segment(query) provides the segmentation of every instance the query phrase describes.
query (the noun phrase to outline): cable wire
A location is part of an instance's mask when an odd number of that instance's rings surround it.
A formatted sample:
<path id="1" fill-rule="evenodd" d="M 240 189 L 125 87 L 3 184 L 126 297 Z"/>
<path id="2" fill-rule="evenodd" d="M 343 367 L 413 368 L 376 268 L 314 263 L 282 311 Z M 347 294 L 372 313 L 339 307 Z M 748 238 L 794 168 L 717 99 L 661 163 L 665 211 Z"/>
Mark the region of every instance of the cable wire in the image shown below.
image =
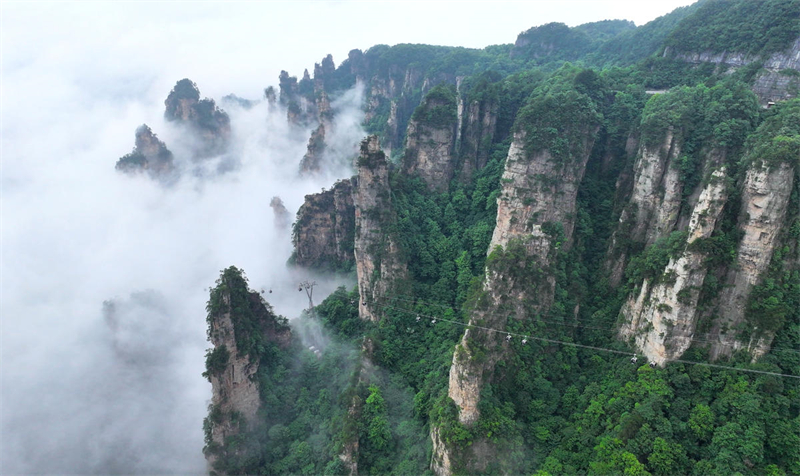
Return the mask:
<path id="1" fill-rule="evenodd" d="M 612 333 L 617 330 L 612 327 L 607 327 L 595 326 L 584 324 L 575 324 L 564 322 L 559 322 L 539 316 L 538 320 L 549 324 L 579 328 L 606 331 Z M 412 297 L 405 295 L 398 294 L 388 299 L 408 302 L 414 304 L 421 304 L 429 306 L 434 306 L 459 312 L 459 309 L 454 307 L 427 301 L 420 299 L 404 299 L 396 296 Z M 738 343 L 734 341 L 724 342 L 694 337 L 690 337 L 687 341 L 702 344 L 713 344 L 722 347 L 735 347 Z M 771 347 L 771 351 L 792 352 L 790 353 L 800 354 L 800 350 L 783 347 Z M 583 320 L 574 319 L 578 322 L 587 322 Z M 711 337 L 707 333 L 706 337 Z"/>
<path id="2" fill-rule="evenodd" d="M 529 334 L 524 334 L 476 325 L 439 317 L 421 314 L 410 310 L 384 305 L 385 308 L 392 309 L 439 321 L 447 322 L 469 328 L 475 328 L 495 333 L 521 337 L 525 339 L 529 339 L 551 343 L 565 345 L 574 347 L 619 354 L 636 356 L 636 354 L 630 352 L 563 341 L 555 339 L 534 336 Z M 800 379 L 800 375 L 795 375 L 752 369 L 747 369 L 703 362 L 699 362 L 680 359 L 669 359 L 664 362 L 675 362 L 693 365 L 698 365 L 729 370 L 782 377 Z"/>

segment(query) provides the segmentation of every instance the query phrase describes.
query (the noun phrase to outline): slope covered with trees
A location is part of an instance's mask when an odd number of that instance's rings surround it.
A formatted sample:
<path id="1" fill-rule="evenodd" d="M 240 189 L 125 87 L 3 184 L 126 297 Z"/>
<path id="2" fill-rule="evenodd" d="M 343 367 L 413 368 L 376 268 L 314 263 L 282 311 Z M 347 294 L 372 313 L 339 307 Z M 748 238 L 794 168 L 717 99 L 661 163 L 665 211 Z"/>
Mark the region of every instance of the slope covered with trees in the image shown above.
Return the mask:
<path id="1" fill-rule="evenodd" d="M 800 99 L 790 99 L 766 110 L 752 88 L 755 65 L 724 72 L 715 63 L 697 64 L 662 55 L 667 47 L 685 52 L 734 51 L 753 56 L 785 51 L 797 38 L 796 1 L 709 0 L 679 10 L 638 28 L 620 21 L 569 27 L 553 24 L 523 32 L 516 43 L 476 50 L 418 45 L 376 46 L 364 52 L 356 50 L 337 68 L 314 71 L 331 96 L 360 82 L 366 87 L 366 126 L 391 153 L 387 181 L 376 191 L 381 209 L 354 209 L 355 223 L 379 223 L 381 242 L 357 257 L 379 270 L 382 259 L 402 262 L 404 271 L 368 297 L 342 287 L 294 324 L 297 334 L 318 325 L 332 336 L 325 348 L 308 349 L 295 340 L 283 350 L 265 346 L 257 376 L 261 402 L 258 417 L 214 465 L 227 474 L 538 474 L 643 475 L 800 474 Z M 419 171 L 431 163 L 447 173 L 425 175 Z M 645 90 L 656 87 L 670 90 L 651 95 Z M 370 187 L 359 174 L 356 188 Z M 355 228 L 356 244 L 366 231 Z"/>

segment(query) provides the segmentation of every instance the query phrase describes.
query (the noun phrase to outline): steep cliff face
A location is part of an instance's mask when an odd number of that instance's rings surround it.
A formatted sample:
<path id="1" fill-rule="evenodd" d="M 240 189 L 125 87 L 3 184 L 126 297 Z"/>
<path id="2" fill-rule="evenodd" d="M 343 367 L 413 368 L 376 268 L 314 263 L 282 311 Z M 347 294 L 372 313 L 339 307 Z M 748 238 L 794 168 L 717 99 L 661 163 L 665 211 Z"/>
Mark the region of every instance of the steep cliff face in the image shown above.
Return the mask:
<path id="1" fill-rule="evenodd" d="M 789 146 L 798 134 L 797 107 L 794 101 L 776 106 L 757 129 L 740 135 L 751 134 L 747 143 L 740 137 L 744 156 L 738 164 L 749 164 L 740 173 L 735 203 L 728 200 L 736 176 L 726 177 L 727 164 L 733 163 L 725 148 L 713 149 L 694 158 L 682 152 L 672 152 L 680 146 L 669 127 L 657 153 L 652 153 L 644 145 L 636 162 L 633 192 L 611 245 L 612 251 L 625 239 L 629 251 L 644 246 L 646 261 L 653 249 L 663 246 L 670 258 L 663 270 L 634 283 L 636 287 L 621 310 L 622 324 L 619 335 L 629 340 L 652 361 L 660 364 L 679 357 L 694 343 L 710 343 L 711 359 L 729 355 L 744 347 L 756 358 L 768 350 L 774 330 L 782 317 L 769 324 L 769 311 L 763 311 L 765 297 L 754 296 L 753 289 L 763 281 L 772 256 L 780 246 L 780 238 L 794 185 L 797 158 L 800 154 L 796 146 Z M 706 180 L 693 190 L 691 175 L 678 172 L 696 160 L 695 166 Z M 695 336 L 696 328 L 700 321 L 712 327 L 709 335 Z M 614 269 L 615 279 L 619 279 L 625 258 L 623 250 Z M 723 230 L 720 215 L 724 206 L 732 209 Z M 670 245 L 660 245 L 655 241 L 668 236 Z M 677 231 L 687 238 L 685 244 L 678 241 Z M 710 284 L 706 287 L 706 278 L 713 272 Z M 698 306 L 703 291 L 704 306 Z"/>
<path id="2" fill-rule="evenodd" d="M 742 333 L 738 327 L 745 319 L 747 301 L 754 286 L 761 281 L 775 250 L 779 233 L 785 223 L 785 217 L 794 183 L 794 164 L 787 162 L 771 165 L 756 162 L 747 170 L 742 190 L 742 205 L 739 223 L 739 228 L 743 235 L 738 247 L 736 261 L 729 273 L 726 287 L 721 294 L 718 318 L 712 327 L 711 334 L 714 341 L 711 345 L 711 357 L 716 358 L 722 355 L 729 355 L 743 345 L 738 343 L 737 336 Z M 754 329 L 754 334 L 763 337 L 749 343 L 748 348 L 756 358 L 768 350 L 772 338 L 770 332 L 765 335 L 758 329 Z"/>
<path id="3" fill-rule="evenodd" d="M 308 142 L 306 155 L 305 153 L 300 164 L 300 171 L 301 175 L 307 175 L 319 172 L 322 168 L 323 156 L 326 146 L 325 140 L 326 136 L 326 127 L 321 123 L 317 128 L 313 130 Z"/>
<path id="4" fill-rule="evenodd" d="M 151 176 L 160 178 L 167 179 L 174 173 L 175 169 L 173 159 L 173 155 L 145 123 L 136 130 L 135 137 L 135 146 L 132 152 L 119 159 L 116 165 L 116 170 L 127 173 L 134 173 L 146 170 Z"/>
<path id="5" fill-rule="evenodd" d="M 176 122 L 187 126 L 200 140 L 193 152 L 197 157 L 206 157 L 224 153 L 227 149 L 231 135 L 230 120 L 227 114 L 216 106 L 215 102 L 210 98 L 200 99 L 200 93 L 195 83 L 188 79 L 183 79 L 177 82 L 165 101 L 165 120 L 172 122 Z"/>
<path id="6" fill-rule="evenodd" d="M 214 347 L 207 354 L 205 375 L 212 383 L 212 398 L 209 415 L 204 424 L 206 432 L 206 447 L 203 451 L 212 469 L 220 457 L 229 456 L 238 452 L 236 445 L 229 446 L 229 439 L 247 429 L 249 423 L 254 420 L 261 401 L 258 386 L 254 378 L 259 366 L 258 346 L 268 342 L 284 348 L 289 345 L 292 333 L 284 321 L 274 315 L 271 308 L 258 293 L 249 290 L 241 270 L 231 267 L 223 271 L 216 288 L 212 290 L 208 305 L 208 337 Z"/>
<path id="7" fill-rule="evenodd" d="M 516 133 L 508 154 L 498 203 L 497 222 L 490 244 L 490 251 L 500 246 L 510 256 L 512 247 L 517 255 L 516 267 L 535 270 L 542 275 L 538 282 L 530 276 L 518 279 L 518 273 L 501 268 L 493 269 L 491 254 L 483 287 L 486 301 L 471 313 L 470 322 L 494 328 L 505 327 L 506 312 L 513 312 L 519 318 L 533 318 L 532 314 L 544 312 L 552 301 L 554 281 L 545 272 L 553 263 L 553 251 L 562 246 L 566 246 L 572 234 L 576 196 L 594 140 L 596 129 L 590 122 L 585 132 L 579 155 L 570 164 L 558 164 L 547 149 L 535 151 L 526 150 L 526 131 Z M 468 329 L 454 355 L 449 378 L 449 395 L 460 409 L 459 422 L 469 425 L 477 420 L 480 389 L 501 353 L 490 351 L 485 359 L 475 359 L 473 347 L 479 342 L 480 353 L 498 346 L 498 335 L 475 329 Z"/>
<path id="8" fill-rule="evenodd" d="M 414 113 L 408 127 L 405 150 L 404 167 L 406 173 L 419 175 L 431 190 L 446 190 L 453 176 L 455 167 L 454 156 L 457 116 L 457 108 L 456 95 L 453 88 L 446 86 L 438 86 L 429 93 Z"/>
<path id="9" fill-rule="evenodd" d="M 327 147 L 326 140 L 326 136 L 330 135 L 333 131 L 333 119 L 334 115 L 326 92 L 324 88 L 324 80 L 322 74 L 320 65 L 318 63 L 315 69 L 314 92 L 318 126 L 312 133 L 309 139 L 306 153 L 301 161 L 300 168 L 300 172 L 305 175 L 319 172 L 323 167 L 323 155 Z"/>
<path id="10" fill-rule="evenodd" d="M 384 141 L 383 148 L 389 152 L 403 147 L 408 127 L 411 117 L 427 93 L 438 84 L 443 83 L 455 85 L 456 79 L 454 75 L 444 74 L 438 74 L 431 77 L 426 77 L 421 69 L 413 65 L 405 65 L 393 64 L 383 71 L 377 71 L 370 77 L 366 78 L 365 124 L 369 132 L 380 133 Z"/>
<path id="11" fill-rule="evenodd" d="M 692 246 L 700 239 L 709 238 L 714 230 L 727 197 L 725 178 L 727 170 L 723 167 L 714 171 L 702 191 L 692 212 L 687 231 L 688 237 L 684 251 L 676 258 L 671 259 L 659 279 L 645 278 L 638 294 L 632 294 L 622 308 L 623 324 L 619 331 L 622 338 L 634 338 L 636 348 L 641 350 L 649 361 L 662 365 L 665 361 L 680 357 L 691 345 L 698 318 L 697 305 L 702 285 L 707 273 L 705 262 L 706 255 Z"/>
<path id="12" fill-rule="evenodd" d="M 574 213 L 578 186 L 582 179 L 598 127 L 592 118 L 585 117 L 574 126 L 582 129 L 579 144 L 572 144 L 573 149 L 569 157 L 554 157 L 544 141 L 531 142 L 528 135 L 532 133 L 522 129 L 516 133 L 510 147 L 501 183 L 496 224 L 490 244 L 490 251 L 502 247 L 505 258 L 499 260 L 489 257 L 484 285 L 487 301 L 482 307 L 476 307 L 469 322 L 491 322 L 490 327 L 505 327 L 505 313 L 499 310 L 505 304 L 520 318 L 530 318 L 537 313 L 544 312 L 551 303 L 554 283 L 546 273 L 553 263 L 554 251 L 563 246 L 568 246 L 574 224 Z M 484 347 L 495 345 L 496 335 L 468 329 L 454 357 L 450 377 L 450 396 L 460 408 L 459 420 L 463 423 L 472 423 L 477 417 L 477 403 L 482 382 L 493 366 L 493 358 L 488 358 L 485 365 L 475 365 L 469 357 L 473 353 L 471 344 L 479 334 Z M 508 267 L 533 271 L 534 275 L 521 275 Z M 506 261 L 503 266 L 493 267 L 513 254 L 515 262 Z"/>
<path id="13" fill-rule="evenodd" d="M 620 283 L 628 255 L 624 249 L 619 249 L 622 241 L 644 245 L 651 244 L 671 230 L 677 220 L 682 197 L 678 168 L 672 165 L 680 154 L 680 137 L 676 137 L 675 130 L 671 127 L 666 130 L 662 141 L 656 145 L 641 144 L 635 161 L 632 193 L 620 217 L 618 228 L 611 239 L 609 264 L 610 282 L 615 286 Z"/>
<path id="14" fill-rule="evenodd" d="M 395 240 L 389 233 L 390 226 L 396 219 L 391 203 L 389 181 L 389 165 L 384 154 L 381 150 L 377 136 L 370 136 L 362 142 L 358 164 L 358 175 L 353 197 L 355 209 L 355 242 L 354 251 L 359 291 L 361 298 L 359 305 L 359 315 L 362 319 L 377 321 L 380 317 L 380 301 L 393 283 L 406 277 L 406 267 L 399 256 L 399 249 Z"/>
<path id="15" fill-rule="evenodd" d="M 466 104 L 459 100 L 459 113 L 464 107 L 463 122 L 459 119 L 459 140 L 456 141 L 459 146 L 459 152 L 462 162 L 462 176 L 468 178 L 476 171 L 482 169 L 488 161 L 490 148 L 495 134 L 497 120 L 498 104 L 495 98 L 488 98 L 481 100 L 475 99 Z"/>
<path id="16" fill-rule="evenodd" d="M 354 188 L 352 180 L 342 180 L 335 183 L 331 189 L 318 194 L 306 195 L 304 203 L 299 210 L 293 230 L 293 241 L 297 265 L 321 269 L 349 269 L 354 261 L 354 241 L 356 222 L 353 195 Z"/>
<path id="17" fill-rule="evenodd" d="M 782 51 L 770 54 L 765 60 L 763 56 L 754 55 L 733 51 L 713 52 L 709 51 L 689 52 L 675 52 L 667 46 L 662 56 L 670 57 L 694 64 L 715 64 L 721 67 L 736 69 L 756 63 L 762 65 L 762 70 L 756 75 L 752 88 L 762 105 L 772 102 L 797 97 L 800 89 L 800 36 L 789 47 Z"/>
<path id="18" fill-rule="evenodd" d="M 791 47 L 784 51 L 771 55 L 763 65 L 764 70 L 757 75 L 752 89 L 763 103 L 785 100 L 798 96 L 800 90 L 800 68 L 800 36 L 794 42 Z"/>
<path id="19" fill-rule="evenodd" d="M 571 92 L 541 97 L 534 100 L 521 111 L 516 132 L 509 150 L 501 183 L 496 224 L 490 244 L 482 290 L 467 307 L 470 325 L 482 326 L 467 329 L 454 353 L 449 375 L 448 394 L 457 407 L 459 424 L 471 426 L 480 418 L 479 406 L 481 390 L 492 377 L 496 363 L 509 349 L 509 342 L 501 335 L 480 328 L 505 329 L 508 318 L 535 319 L 547 310 L 552 302 L 555 283 L 552 272 L 558 249 L 569 246 L 574 226 L 577 192 L 599 129 L 599 116 L 594 112 L 590 98 Z M 440 475 L 451 474 L 455 448 L 443 443 L 435 426 L 431 432 L 434 445 L 433 469 Z M 488 442 L 479 442 L 466 450 L 470 455 L 458 457 L 473 471 L 480 471 L 486 459 L 480 446 L 492 447 Z M 575 138 L 565 149 L 551 131 L 559 127 L 562 134 Z M 561 106 L 556 113 L 555 103 Z"/>

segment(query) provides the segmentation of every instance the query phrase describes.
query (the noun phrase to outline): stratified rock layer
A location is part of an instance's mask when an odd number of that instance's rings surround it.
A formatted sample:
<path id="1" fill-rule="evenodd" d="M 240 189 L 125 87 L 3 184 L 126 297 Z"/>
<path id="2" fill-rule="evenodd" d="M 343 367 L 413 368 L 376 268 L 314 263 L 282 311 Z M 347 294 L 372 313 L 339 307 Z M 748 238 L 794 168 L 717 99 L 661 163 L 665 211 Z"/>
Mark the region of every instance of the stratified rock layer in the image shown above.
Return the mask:
<path id="1" fill-rule="evenodd" d="M 354 260 L 355 211 L 353 199 L 353 180 L 340 180 L 331 189 L 318 194 L 306 195 L 304 203 L 299 210 L 293 230 L 293 242 L 295 249 L 295 261 L 297 265 L 322 269 L 340 269 L 349 268 Z"/>
<path id="2" fill-rule="evenodd" d="M 762 280 L 776 247 L 779 233 L 784 223 L 794 183 L 794 167 L 788 161 L 770 165 L 755 162 L 747 171 L 742 189 L 741 208 L 739 223 L 739 228 L 743 235 L 739 243 L 735 265 L 731 267 L 726 285 L 720 297 L 719 317 L 713 325 L 711 333 L 714 341 L 711 345 L 711 357 L 716 358 L 722 355 L 729 355 L 742 345 L 736 339 L 738 332 L 738 325 L 744 321 L 747 302 L 753 287 Z M 749 349 L 756 358 L 768 351 L 772 336 L 768 335 L 758 341 L 750 343 Z"/>
<path id="3" fill-rule="evenodd" d="M 355 246 L 354 251 L 359 291 L 361 298 L 359 305 L 359 315 L 362 319 L 377 321 L 380 317 L 380 303 L 389 288 L 397 281 L 406 277 L 406 265 L 399 259 L 399 249 L 395 240 L 388 231 L 397 219 L 391 204 L 389 181 L 389 165 L 379 143 L 377 136 L 370 136 L 361 143 L 361 149 L 358 161 L 358 175 L 353 197 L 355 209 Z"/>

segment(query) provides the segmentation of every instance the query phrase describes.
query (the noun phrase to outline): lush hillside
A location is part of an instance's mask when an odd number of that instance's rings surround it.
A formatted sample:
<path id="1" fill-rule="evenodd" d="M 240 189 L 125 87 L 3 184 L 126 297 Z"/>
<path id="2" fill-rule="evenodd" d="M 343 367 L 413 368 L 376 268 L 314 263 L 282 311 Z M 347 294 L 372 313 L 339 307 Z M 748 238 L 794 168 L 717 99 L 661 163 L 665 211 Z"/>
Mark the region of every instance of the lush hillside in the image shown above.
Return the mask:
<path id="1" fill-rule="evenodd" d="M 800 99 L 789 99 L 767 109 L 752 87 L 755 66 L 724 72 L 714 64 L 691 64 L 661 55 L 667 46 L 686 52 L 721 51 L 762 54 L 784 50 L 798 37 L 797 1 L 775 0 L 761 2 L 708 0 L 676 11 L 638 28 L 620 20 L 570 27 L 553 23 L 522 32 L 516 43 L 477 50 L 419 45 L 376 46 L 364 52 L 355 49 L 338 68 L 318 64 L 311 93 L 334 95 L 358 83 L 365 85 L 366 130 L 378 136 L 363 141 L 354 179 L 336 188 L 351 197 L 347 207 L 311 207 L 334 192 L 308 197 L 294 236 L 324 236 L 326 222 L 352 246 L 356 288 L 340 288 L 294 324 L 292 338 L 280 345 L 270 340 L 244 338 L 260 400 L 258 412 L 248 420 L 234 413 L 237 430 L 220 440 L 209 439 L 215 470 L 229 474 L 399 474 L 775 475 L 800 473 Z M 225 314 L 220 286 L 209 300 L 209 323 Z M 243 305 L 230 309 L 232 322 L 253 322 L 254 313 Z M 224 375 L 224 360 L 210 353 L 208 373 Z M 342 257 L 320 253 L 313 258 L 329 267 Z M 236 269 L 237 296 L 252 295 Z M 670 90 L 648 95 L 653 87 Z"/>

